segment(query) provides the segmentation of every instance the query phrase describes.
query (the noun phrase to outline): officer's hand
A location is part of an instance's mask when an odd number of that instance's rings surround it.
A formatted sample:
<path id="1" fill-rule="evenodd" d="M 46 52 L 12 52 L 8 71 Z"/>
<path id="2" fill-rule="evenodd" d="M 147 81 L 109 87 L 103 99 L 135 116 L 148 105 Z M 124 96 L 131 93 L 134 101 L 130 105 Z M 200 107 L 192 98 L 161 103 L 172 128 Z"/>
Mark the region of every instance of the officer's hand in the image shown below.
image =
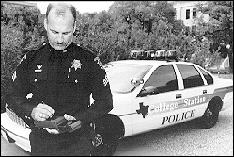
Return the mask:
<path id="1" fill-rule="evenodd" d="M 70 115 L 65 114 L 64 117 L 65 119 L 69 121 L 74 120 L 76 120 L 75 117 L 74 117 Z"/>
<path id="2" fill-rule="evenodd" d="M 45 104 L 41 103 L 40 103 L 36 106 L 38 107 L 33 108 L 31 115 L 34 120 L 39 121 L 44 121 L 50 117 L 52 117 L 55 111 L 53 108 Z"/>

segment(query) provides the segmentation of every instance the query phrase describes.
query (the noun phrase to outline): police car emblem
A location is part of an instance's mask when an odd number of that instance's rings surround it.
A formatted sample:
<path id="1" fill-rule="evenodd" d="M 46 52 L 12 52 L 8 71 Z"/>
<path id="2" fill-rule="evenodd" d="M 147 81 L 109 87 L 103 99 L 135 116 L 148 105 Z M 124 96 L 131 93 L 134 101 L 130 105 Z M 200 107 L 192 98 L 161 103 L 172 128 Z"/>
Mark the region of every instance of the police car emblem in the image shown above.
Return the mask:
<path id="1" fill-rule="evenodd" d="M 74 68 L 76 72 L 77 68 L 79 68 L 81 69 L 81 65 L 82 65 L 80 61 L 81 60 L 76 60 L 74 59 L 72 63 L 71 69 L 72 68 Z"/>

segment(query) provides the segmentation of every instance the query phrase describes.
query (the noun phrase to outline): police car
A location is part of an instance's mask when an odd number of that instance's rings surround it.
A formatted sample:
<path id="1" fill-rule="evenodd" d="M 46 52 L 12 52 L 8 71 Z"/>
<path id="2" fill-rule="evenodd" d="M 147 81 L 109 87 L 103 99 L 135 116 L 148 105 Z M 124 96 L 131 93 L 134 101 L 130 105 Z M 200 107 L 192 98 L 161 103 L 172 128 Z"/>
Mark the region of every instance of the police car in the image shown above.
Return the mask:
<path id="1" fill-rule="evenodd" d="M 233 88 L 233 80 L 229 79 L 223 79 L 216 77 L 198 65 L 190 63 L 184 62 L 145 60 L 124 60 L 120 61 L 114 61 L 104 65 L 113 96 L 114 107 L 110 112 L 110 113 L 118 116 L 122 121 L 124 125 L 124 132 L 122 137 L 132 136 L 153 130 L 162 128 L 179 123 L 189 121 L 194 119 L 198 120 L 201 127 L 204 128 L 210 128 L 214 126 L 218 120 L 219 112 L 227 108 L 229 103 L 225 103 L 224 101 L 227 97 L 232 98 Z M 29 135 L 30 130 L 21 118 L 17 117 L 11 110 L 6 107 L 6 112 L 1 115 L 1 133 L 9 142 L 13 142 L 25 150 L 30 151 Z"/>

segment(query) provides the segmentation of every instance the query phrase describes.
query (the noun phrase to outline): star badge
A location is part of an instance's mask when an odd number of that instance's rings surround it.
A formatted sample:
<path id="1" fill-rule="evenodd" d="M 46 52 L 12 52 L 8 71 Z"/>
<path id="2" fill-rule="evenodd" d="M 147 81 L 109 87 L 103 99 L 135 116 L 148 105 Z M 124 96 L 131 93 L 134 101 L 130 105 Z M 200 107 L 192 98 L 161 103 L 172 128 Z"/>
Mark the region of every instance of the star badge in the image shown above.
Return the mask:
<path id="1" fill-rule="evenodd" d="M 77 68 L 79 68 L 81 69 L 81 65 L 82 65 L 80 61 L 81 60 L 76 60 L 74 59 L 72 63 L 71 69 L 72 68 L 74 68 L 76 72 Z"/>

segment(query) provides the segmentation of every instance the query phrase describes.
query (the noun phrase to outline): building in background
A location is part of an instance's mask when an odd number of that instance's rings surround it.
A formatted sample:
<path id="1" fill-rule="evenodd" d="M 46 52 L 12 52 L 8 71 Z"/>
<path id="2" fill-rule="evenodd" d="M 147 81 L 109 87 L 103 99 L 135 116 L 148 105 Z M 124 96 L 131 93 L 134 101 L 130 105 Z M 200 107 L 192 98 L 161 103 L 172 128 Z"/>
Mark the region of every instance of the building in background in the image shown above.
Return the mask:
<path id="1" fill-rule="evenodd" d="M 201 16 L 202 15 L 204 16 L 204 21 L 208 21 L 209 17 L 208 14 L 202 14 L 201 13 L 197 11 L 197 5 L 200 4 L 207 5 L 207 1 L 166 1 L 169 3 L 173 4 L 173 6 L 176 10 L 176 18 L 177 20 L 181 20 L 183 21 L 185 26 L 191 27 L 196 25 L 196 23 L 194 19 Z M 30 7 L 36 7 L 40 10 L 41 14 L 45 14 L 45 9 L 46 11 L 47 6 L 50 2 L 47 1 L 43 2 L 26 1 L 1 1 L 1 5 L 3 3 L 10 3 L 16 5 L 18 5 Z"/>
<path id="2" fill-rule="evenodd" d="M 3 3 L 8 4 L 17 5 L 21 6 L 30 7 L 37 7 L 37 5 L 38 4 L 25 1 L 1 1 L 1 4 L 5 4 Z"/>
<path id="3" fill-rule="evenodd" d="M 178 20 L 182 20 L 185 26 L 187 26 L 193 29 L 196 27 L 196 21 L 195 19 L 200 17 L 203 16 L 203 20 L 206 22 L 208 22 L 209 18 L 209 15 L 207 14 L 202 14 L 202 13 L 198 11 L 197 6 L 199 4 L 205 6 L 207 5 L 207 1 L 169 1 L 167 2 L 173 4 L 173 5 L 176 10 L 176 19 Z"/>

